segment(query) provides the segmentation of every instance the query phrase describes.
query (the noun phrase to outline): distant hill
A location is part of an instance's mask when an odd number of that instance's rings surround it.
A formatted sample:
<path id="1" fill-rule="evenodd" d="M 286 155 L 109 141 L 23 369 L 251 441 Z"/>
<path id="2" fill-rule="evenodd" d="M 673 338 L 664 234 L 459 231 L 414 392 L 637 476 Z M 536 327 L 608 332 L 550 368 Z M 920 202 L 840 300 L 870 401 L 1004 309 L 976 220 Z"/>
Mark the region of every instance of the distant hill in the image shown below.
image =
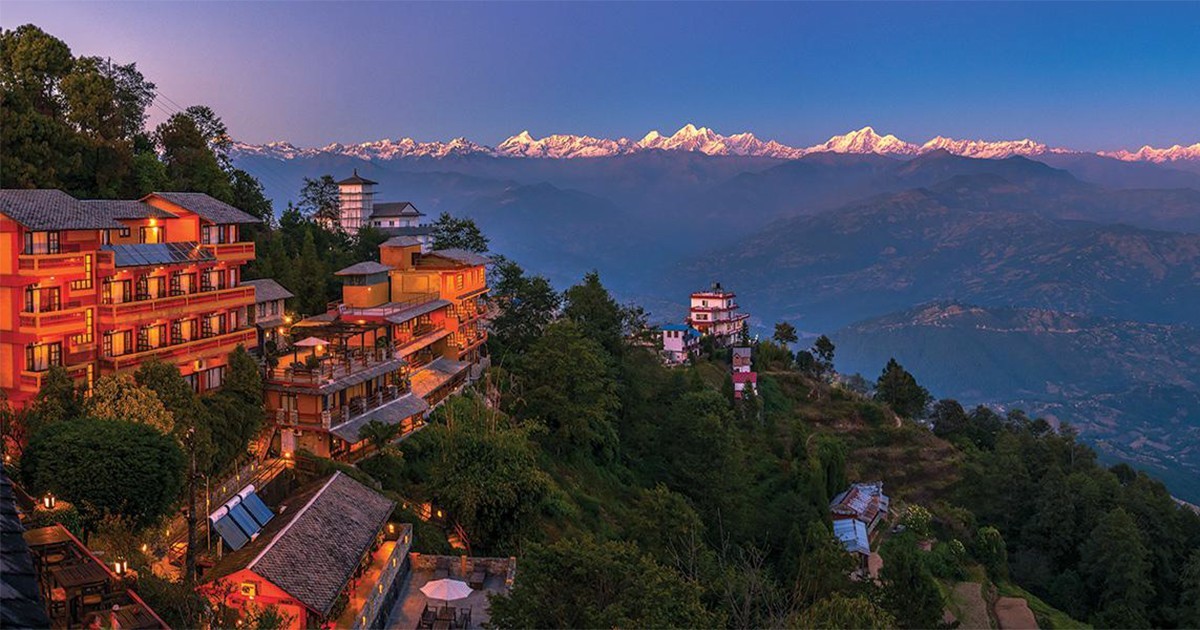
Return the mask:
<path id="1" fill-rule="evenodd" d="M 1166 478 L 1176 494 L 1193 501 L 1200 498 L 1200 326 L 1176 324 L 1151 324 L 1036 309 L 989 308 L 939 301 L 853 324 L 832 334 L 838 352 L 837 369 L 847 373 L 859 372 L 873 379 L 889 358 L 895 357 L 939 397 L 996 404 L 1075 424 L 1089 441 L 1110 458 L 1136 463 Z"/>

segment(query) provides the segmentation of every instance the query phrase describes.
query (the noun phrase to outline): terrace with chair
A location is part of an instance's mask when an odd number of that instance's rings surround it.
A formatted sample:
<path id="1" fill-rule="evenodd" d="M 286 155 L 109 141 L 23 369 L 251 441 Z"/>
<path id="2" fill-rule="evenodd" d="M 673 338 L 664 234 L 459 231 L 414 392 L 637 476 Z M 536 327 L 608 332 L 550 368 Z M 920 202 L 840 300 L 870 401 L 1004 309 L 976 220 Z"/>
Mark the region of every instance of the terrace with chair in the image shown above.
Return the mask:
<path id="1" fill-rule="evenodd" d="M 516 563 L 515 558 L 476 558 L 464 556 L 435 556 L 412 553 L 409 559 L 410 569 L 388 623 L 388 628 L 448 630 L 483 628 L 489 620 L 488 595 L 496 593 L 507 593 L 515 579 Z M 463 597 L 453 598 L 453 587 L 450 599 L 438 599 L 439 589 L 429 587 L 457 586 L 457 590 L 467 594 Z M 438 585 L 438 581 L 449 581 L 449 585 Z"/>
<path id="2" fill-rule="evenodd" d="M 23 534 L 36 566 L 40 588 L 53 628 L 84 628 L 99 618 L 101 625 L 128 629 L 167 628 L 166 624 L 127 585 L 134 577 L 123 561 L 115 561 L 113 570 L 104 564 L 61 524 L 29 530 Z"/>

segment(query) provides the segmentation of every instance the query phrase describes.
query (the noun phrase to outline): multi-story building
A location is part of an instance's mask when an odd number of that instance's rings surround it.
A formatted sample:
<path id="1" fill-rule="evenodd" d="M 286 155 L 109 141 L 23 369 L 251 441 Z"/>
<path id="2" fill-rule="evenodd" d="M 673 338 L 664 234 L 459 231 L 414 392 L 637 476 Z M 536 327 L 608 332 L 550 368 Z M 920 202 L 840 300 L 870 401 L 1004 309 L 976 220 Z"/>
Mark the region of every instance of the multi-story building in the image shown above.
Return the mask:
<path id="1" fill-rule="evenodd" d="M 380 245 L 380 262 L 364 261 L 336 272 L 343 281 L 343 300 L 328 312 L 296 323 L 291 332 L 296 344 L 269 374 L 265 385 L 268 414 L 276 418 L 281 452 L 286 454 L 299 447 L 325 457 L 356 458 L 371 447 L 359 432 L 373 420 L 396 426 L 401 436 L 420 427 L 428 410 L 468 378 L 472 365 L 479 361 L 487 333 L 481 321 L 487 289 L 485 274 L 486 257 L 461 250 L 422 252 L 422 245 L 415 237 L 393 237 Z"/>
<path id="2" fill-rule="evenodd" d="M 425 250 L 429 248 L 432 236 L 432 226 L 422 225 L 422 217 L 426 216 L 409 201 L 389 202 L 374 202 L 376 192 L 374 188 L 378 183 L 359 176 L 355 170 L 352 176 L 338 182 L 339 189 L 340 225 L 349 234 L 355 234 L 363 227 L 369 226 L 379 230 L 392 237 L 403 236 L 416 238 Z"/>
<path id="3" fill-rule="evenodd" d="M 239 345 L 254 347 L 258 336 L 247 321 L 246 310 L 255 300 L 255 288 L 241 284 L 241 266 L 254 258 L 254 243 L 242 240 L 240 227 L 260 220 L 202 193 L 153 193 L 139 200 L 78 200 L 58 190 L 2 190 L 0 196 L 0 384 L 14 406 L 21 408 L 36 394 L 49 367 L 60 364 L 81 384 L 90 387 L 96 376 L 135 369 L 150 358 L 174 363 L 198 392 L 221 386 L 228 354 Z"/>
<path id="4" fill-rule="evenodd" d="M 276 348 L 286 347 L 285 338 L 292 319 L 286 314 L 286 301 L 295 295 L 271 278 L 260 279 L 243 281 L 244 285 L 253 287 L 255 291 L 255 299 L 253 304 L 247 307 L 247 321 L 255 326 L 258 331 L 257 345 L 261 348 L 272 342 Z"/>
<path id="5" fill-rule="evenodd" d="M 752 348 L 747 346 L 734 346 L 731 351 L 731 377 L 733 382 L 735 399 L 741 399 L 747 390 L 757 394 L 757 374 L 752 369 Z"/>
<path id="6" fill-rule="evenodd" d="M 735 294 L 722 288 L 721 283 L 714 283 L 709 290 L 691 293 L 689 314 L 686 322 L 704 335 L 711 336 L 718 346 L 725 347 L 733 345 L 742 333 L 749 315 L 737 312 L 739 307 L 734 300 Z"/>
<path id="7" fill-rule="evenodd" d="M 700 333 L 696 329 L 684 324 L 671 324 L 662 326 L 662 353 L 667 363 L 673 365 L 685 363 L 699 351 L 700 343 Z"/>

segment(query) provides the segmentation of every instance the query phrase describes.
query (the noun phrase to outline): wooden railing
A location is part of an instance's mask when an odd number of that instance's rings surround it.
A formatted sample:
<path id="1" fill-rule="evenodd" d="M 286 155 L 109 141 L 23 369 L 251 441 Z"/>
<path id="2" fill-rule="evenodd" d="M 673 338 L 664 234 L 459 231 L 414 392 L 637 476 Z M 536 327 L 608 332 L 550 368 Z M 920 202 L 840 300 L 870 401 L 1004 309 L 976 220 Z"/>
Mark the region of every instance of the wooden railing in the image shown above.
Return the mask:
<path id="1" fill-rule="evenodd" d="M 206 291 L 146 300 L 140 300 L 104 305 L 99 308 L 100 316 L 107 319 L 118 319 L 124 323 L 132 323 L 145 319 L 174 319 L 187 315 L 209 312 L 222 309 L 243 307 L 253 304 L 255 291 L 253 286 L 240 286 L 228 289 L 213 291 Z"/>
<path id="2" fill-rule="evenodd" d="M 176 344 L 168 345 L 150 350 L 113 357 L 101 356 L 101 363 L 115 370 L 127 369 L 150 359 L 168 360 L 179 355 L 186 355 L 189 360 L 229 353 L 239 344 L 250 346 L 257 340 L 257 332 L 253 329 L 248 328 Z"/>
<path id="3" fill-rule="evenodd" d="M 322 356 L 320 364 L 312 369 L 302 364 L 275 368 L 268 371 L 267 381 L 283 384 L 318 385 L 344 377 L 393 359 L 395 355 L 391 347 L 380 347 L 382 348 L 341 350 L 333 349 Z"/>
<path id="4" fill-rule="evenodd" d="M 251 260 L 255 258 L 255 244 L 251 241 L 241 242 L 217 244 L 201 244 L 202 247 L 209 248 L 212 252 L 214 257 L 217 261 L 240 260 Z"/>

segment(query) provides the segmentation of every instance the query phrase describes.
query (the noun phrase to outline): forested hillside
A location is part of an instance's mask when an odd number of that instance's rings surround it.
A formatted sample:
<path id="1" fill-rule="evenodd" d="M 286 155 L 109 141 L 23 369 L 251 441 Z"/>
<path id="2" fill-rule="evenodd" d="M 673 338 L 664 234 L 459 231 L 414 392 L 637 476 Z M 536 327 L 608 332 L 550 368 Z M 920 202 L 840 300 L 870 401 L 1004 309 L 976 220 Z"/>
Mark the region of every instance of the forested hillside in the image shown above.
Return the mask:
<path id="1" fill-rule="evenodd" d="M 927 392 L 894 361 L 875 384 L 834 385 L 828 353 L 803 351 L 795 356 L 771 340 L 755 345 L 761 395 L 734 403 L 725 355 L 719 350 L 685 368 L 665 368 L 651 352 L 626 341 L 640 326 L 640 309 L 617 304 L 594 274 L 559 295 L 547 282 L 505 261 L 498 270 L 494 297 L 502 309 L 490 341 L 495 365 L 484 382 L 435 411 L 433 425 L 361 467 L 398 496 L 434 502 L 467 532 L 473 554 L 519 556 L 520 578 L 511 594 L 493 601 L 493 621 L 502 627 L 726 626 L 731 627 L 935 627 L 946 610 L 960 611 L 953 590 L 957 583 L 983 583 L 991 599 L 1011 594 L 1028 599 L 1042 626 L 1072 625 L 1071 618 L 1105 627 L 1183 627 L 1200 622 L 1191 594 L 1200 592 L 1200 517 L 1177 506 L 1161 484 L 1125 466 L 1104 468 L 1068 427 L 1059 432 L 1018 412 L 1004 416 L 945 400 L 933 405 L 933 430 L 906 419 L 929 403 Z M 893 499 L 893 522 L 908 527 L 903 535 L 884 534 L 880 581 L 850 581 L 851 560 L 832 537 L 827 503 L 851 481 L 882 480 Z"/>

